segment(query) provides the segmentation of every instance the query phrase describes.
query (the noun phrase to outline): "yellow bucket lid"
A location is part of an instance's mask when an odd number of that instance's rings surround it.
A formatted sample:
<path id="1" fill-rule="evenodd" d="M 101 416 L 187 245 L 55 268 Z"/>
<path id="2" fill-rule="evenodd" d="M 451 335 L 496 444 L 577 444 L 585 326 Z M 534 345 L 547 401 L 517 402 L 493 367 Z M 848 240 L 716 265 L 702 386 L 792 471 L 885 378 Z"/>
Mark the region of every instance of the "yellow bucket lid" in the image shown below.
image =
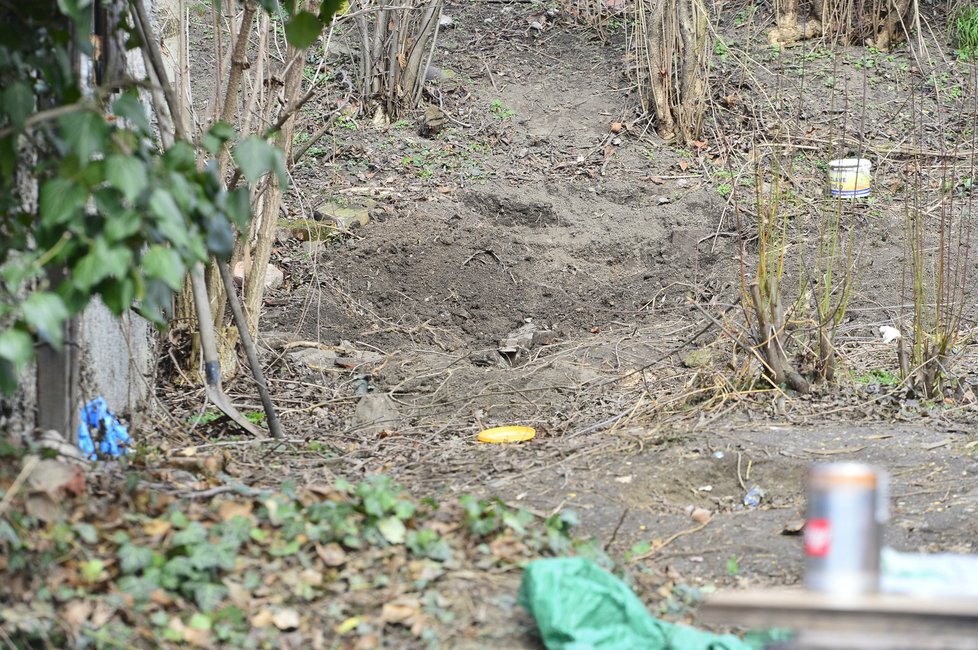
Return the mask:
<path id="1" fill-rule="evenodd" d="M 481 442 L 492 443 L 503 443 L 527 441 L 535 437 L 535 429 L 524 426 L 503 426 L 486 429 L 480 432 L 477 439 Z"/>

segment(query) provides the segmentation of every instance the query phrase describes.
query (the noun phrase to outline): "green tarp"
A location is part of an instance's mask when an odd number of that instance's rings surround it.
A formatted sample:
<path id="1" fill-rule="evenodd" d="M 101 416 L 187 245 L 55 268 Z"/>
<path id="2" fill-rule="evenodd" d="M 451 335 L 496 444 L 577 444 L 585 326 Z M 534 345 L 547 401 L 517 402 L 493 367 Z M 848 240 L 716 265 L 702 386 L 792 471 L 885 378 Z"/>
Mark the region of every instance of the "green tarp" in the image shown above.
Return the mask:
<path id="1" fill-rule="evenodd" d="M 667 623 L 653 617 L 641 601 L 621 580 L 584 558 L 558 558 L 533 561 L 525 567 L 518 601 L 535 619 L 547 650 L 753 650 L 753 646 L 732 635 L 715 635 L 685 626 Z"/>

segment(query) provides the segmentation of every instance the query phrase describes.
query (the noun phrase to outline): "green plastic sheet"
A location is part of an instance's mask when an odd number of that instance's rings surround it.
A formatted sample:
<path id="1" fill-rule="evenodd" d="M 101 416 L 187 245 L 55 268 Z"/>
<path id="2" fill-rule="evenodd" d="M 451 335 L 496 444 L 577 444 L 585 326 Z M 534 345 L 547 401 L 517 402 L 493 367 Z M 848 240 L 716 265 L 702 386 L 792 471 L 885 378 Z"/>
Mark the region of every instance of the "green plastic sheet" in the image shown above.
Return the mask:
<path id="1" fill-rule="evenodd" d="M 533 561 L 525 567 L 518 601 L 536 620 L 543 641 L 547 650 L 752 650 L 754 646 L 733 635 L 717 635 L 659 620 L 652 616 L 638 597 L 620 580 L 585 558 L 556 558 Z"/>

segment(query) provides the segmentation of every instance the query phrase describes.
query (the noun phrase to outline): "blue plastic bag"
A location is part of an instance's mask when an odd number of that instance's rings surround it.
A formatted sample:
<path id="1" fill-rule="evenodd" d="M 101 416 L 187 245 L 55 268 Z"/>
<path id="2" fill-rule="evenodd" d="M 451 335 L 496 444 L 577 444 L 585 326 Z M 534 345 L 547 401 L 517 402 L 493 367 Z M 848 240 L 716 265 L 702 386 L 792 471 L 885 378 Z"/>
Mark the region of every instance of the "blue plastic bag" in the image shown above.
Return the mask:
<path id="1" fill-rule="evenodd" d="M 107 403 L 103 397 L 98 397 L 85 404 L 81 410 L 81 422 L 78 428 L 78 445 L 84 456 L 91 461 L 100 458 L 114 458 L 128 453 L 128 449 L 131 439 L 125 426 L 121 424 L 114 414 L 108 410 Z M 98 451 L 95 443 L 98 439 Z"/>

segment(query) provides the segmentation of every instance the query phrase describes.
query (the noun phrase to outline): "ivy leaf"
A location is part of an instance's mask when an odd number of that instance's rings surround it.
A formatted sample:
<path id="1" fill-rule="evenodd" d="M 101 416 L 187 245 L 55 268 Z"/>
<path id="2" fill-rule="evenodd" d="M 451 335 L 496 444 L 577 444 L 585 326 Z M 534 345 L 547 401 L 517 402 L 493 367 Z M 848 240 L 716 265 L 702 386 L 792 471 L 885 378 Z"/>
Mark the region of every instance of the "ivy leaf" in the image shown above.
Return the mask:
<path id="1" fill-rule="evenodd" d="M 189 242 L 187 224 L 171 193 L 158 187 L 153 192 L 149 201 L 149 209 L 158 219 L 157 226 L 161 234 L 170 242 L 180 247 L 186 247 Z"/>
<path id="2" fill-rule="evenodd" d="M 225 208 L 228 218 L 242 231 L 246 228 L 251 215 L 250 195 L 246 187 L 239 187 L 228 193 L 225 204 Z"/>
<path id="3" fill-rule="evenodd" d="M 19 373 L 15 366 L 5 359 L 0 358 L 0 389 L 5 395 L 10 396 L 15 393 L 19 385 L 18 380 Z M 2 538 L 3 529 L 7 522 L 0 518 L 0 538 Z"/>
<path id="4" fill-rule="evenodd" d="M 190 565 L 201 571 L 216 568 L 231 571 L 236 567 L 236 555 L 237 545 L 225 541 L 214 544 L 206 544 L 202 543 L 195 546 L 189 556 Z"/>
<path id="5" fill-rule="evenodd" d="M 122 199 L 118 192 L 111 188 L 106 187 L 98 190 L 94 193 L 95 204 L 98 211 L 104 219 L 104 227 L 101 234 L 110 243 L 121 242 L 138 232 L 142 223 L 142 218 L 139 213 L 123 204 Z"/>
<path id="6" fill-rule="evenodd" d="M 178 141 L 171 146 L 165 153 L 163 157 L 165 166 L 172 171 L 176 171 L 190 174 L 196 172 L 196 156 L 193 147 L 185 141 Z"/>
<path id="7" fill-rule="evenodd" d="M 239 142 L 233 153 L 233 158 L 247 180 L 251 183 L 256 183 L 266 172 L 274 172 L 278 177 L 280 183 L 285 186 L 288 180 L 284 163 L 284 156 L 281 151 L 259 136 L 251 136 Z"/>
<path id="8" fill-rule="evenodd" d="M 36 292 L 27 298 L 22 305 L 22 310 L 24 321 L 33 328 L 41 339 L 55 347 L 60 347 L 63 339 L 63 323 L 70 315 L 61 297 L 51 292 Z"/>
<path id="9" fill-rule="evenodd" d="M 404 499 L 399 499 L 394 507 L 394 513 L 396 517 L 402 520 L 408 520 L 416 513 L 416 506 L 411 501 Z"/>
<path id="10" fill-rule="evenodd" d="M 104 238 L 97 237 L 91 249 L 78 263 L 73 270 L 71 278 L 76 287 L 82 291 L 87 291 L 107 277 L 123 277 L 128 273 L 132 259 L 132 251 L 122 246 L 109 247 Z"/>
<path id="11" fill-rule="evenodd" d="M 118 590 L 134 600 L 138 603 L 144 603 L 149 601 L 154 591 L 160 588 L 158 575 L 136 577 L 132 575 L 126 575 L 119 578 L 116 584 Z"/>
<path id="12" fill-rule="evenodd" d="M 80 161 L 87 162 L 93 154 L 104 149 L 109 131 L 109 127 L 101 115 L 88 111 L 79 111 L 64 115 L 58 120 L 62 130 L 62 137 Z"/>
<path id="13" fill-rule="evenodd" d="M 136 285 L 131 277 L 126 276 L 118 279 L 111 279 L 102 284 L 100 288 L 100 295 L 103 301 L 106 305 L 114 314 L 118 315 L 130 307 L 135 299 L 136 291 Z"/>
<path id="14" fill-rule="evenodd" d="M 172 541 L 172 546 L 192 546 L 205 543 L 208 536 L 207 530 L 201 523 L 194 521 L 189 524 L 186 528 L 173 536 Z"/>
<path id="15" fill-rule="evenodd" d="M 162 280 L 172 291 L 177 291 L 181 288 L 186 270 L 178 253 L 171 248 L 160 245 L 152 245 L 142 256 L 140 265 L 147 276 Z"/>
<path id="16" fill-rule="evenodd" d="M 75 532 L 82 541 L 87 544 L 92 545 L 96 544 L 98 541 L 98 532 L 94 525 L 83 522 L 76 522 L 73 527 Z"/>
<path id="17" fill-rule="evenodd" d="M 380 520 L 377 524 L 377 529 L 390 544 L 400 544 L 404 543 L 406 536 L 406 528 L 404 523 L 394 515 Z"/>
<path id="18" fill-rule="evenodd" d="M 32 338 L 28 333 L 20 329 L 13 328 L 0 332 L 0 358 L 9 362 L 16 373 L 21 372 L 31 360 L 34 355 Z"/>
<path id="19" fill-rule="evenodd" d="M 146 134 L 151 131 L 150 124 L 143 104 L 134 93 L 128 92 L 116 100 L 112 105 L 112 109 L 114 114 L 129 121 L 141 133 Z"/>
<path id="20" fill-rule="evenodd" d="M 324 0 L 320 6 L 319 11 L 319 16 L 323 23 L 328 23 L 344 4 L 344 0 Z"/>
<path id="21" fill-rule="evenodd" d="M 0 176 L 10 178 L 13 176 L 17 161 L 16 140 L 16 134 L 12 134 L 0 139 Z"/>
<path id="22" fill-rule="evenodd" d="M 112 155 L 107 158 L 105 170 L 106 178 L 110 185 L 120 191 L 128 201 L 134 202 L 148 186 L 148 180 L 146 170 L 141 160 L 134 157 L 118 155 Z"/>
<path id="23" fill-rule="evenodd" d="M 135 573 L 151 565 L 153 558 L 153 552 L 149 547 L 136 546 L 132 544 L 125 544 L 119 548 L 117 553 L 120 563 L 120 569 L 125 573 Z"/>
<path id="24" fill-rule="evenodd" d="M 2 103 L 3 109 L 13 126 L 19 128 L 23 126 L 26 120 L 34 110 L 34 97 L 30 88 L 27 84 L 20 81 L 14 81 L 3 93 L 3 98 Z"/>
<path id="25" fill-rule="evenodd" d="M 40 191 L 39 205 L 42 225 L 50 227 L 62 224 L 72 219 L 84 206 L 87 199 L 87 193 L 82 186 L 69 179 L 61 178 L 54 178 L 44 182 Z"/>
<path id="26" fill-rule="evenodd" d="M 173 292 L 162 280 L 154 279 L 148 279 L 145 284 L 144 291 L 139 306 L 139 312 L 143 317 L 157 325 L 164 325 L 166 321 L 166 315 L 172 311 L 171 300 Z"/>
<path id="27" fill-rule="evenodd" d="M 223 259 L 227 259 L 233 251 L 234 245 L 234 235 L 229 222 L 223 218 L 218 216 L 214 216 L 207 219 L 205 223 L 206 231 L 206 241 L 207 249 L 218 258 Z"/>
<path id="28" fill-rule="evenodd" d="M 292 46 L 301 50 L 310 47 L 321 34 L 323 26 L 318 16 L 307 11 L 302 10 L 296 13 L 284 28 L 287 41 Z"/>
<path id="29" fill-rule="evenodd" d="M 103 561 L 97 558 L 81 563 L 80 567 L 82 576 L 86 581 L 91 583 L 97 581 L 100 577 L 105 567 L 105 565 Z"/>
<path id="30" fill-rule="evenodd" d="M 225 143 L 233 139 L 235 135 L 233 128 L 228 124 L 224 122 L 216 122 L 203 136 L 201 142 L 202 145 L 210 154 L 217 155 Z"/>
<path id="31" fill-rule="evenodd" d="M 76 23 L 81 23 L 85 17 L 84 10 L 91 5 L 92 0 L 57 0 L 58 7 L 62 12 Z"/>
<path id="32" fill-rule="evenodd" d="M 229 592 L 228 588 L 222 585 L 208 582 L 194 585 L 193 590 L 193 597 L 199 609 L 204 612 L 208 612 L 215 611 L 217 607 L 227 596 Z"/>

